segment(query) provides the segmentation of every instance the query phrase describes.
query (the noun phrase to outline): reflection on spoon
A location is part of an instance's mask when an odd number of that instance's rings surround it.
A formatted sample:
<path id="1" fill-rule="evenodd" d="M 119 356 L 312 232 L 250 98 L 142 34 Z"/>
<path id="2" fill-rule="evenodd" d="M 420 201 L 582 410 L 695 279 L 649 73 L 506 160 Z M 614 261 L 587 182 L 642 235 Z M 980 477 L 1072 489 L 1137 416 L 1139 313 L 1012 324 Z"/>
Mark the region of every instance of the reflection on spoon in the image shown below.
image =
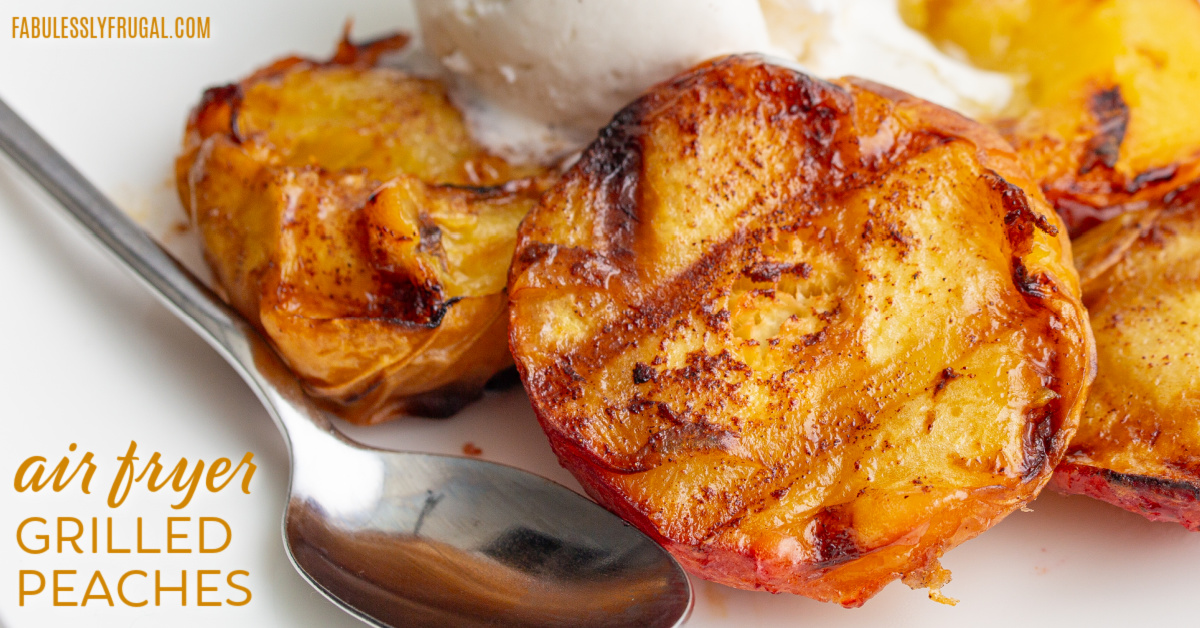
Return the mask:
<path id="1" fill-rule="evenodd" d="M 296 561 L 343 600 L 377 618 L 398 625 L 443 626 L 495 626 L 499 616 L 512 625 L 535 627 L 669 625 L 652 621 L 641 609 L 630 605 L 633 600 L 651 600 L 669 591 L 673 572 L 654 559 L 644 561 L 646 569 L 632 576 L 622 569 L 612 569 L 610 560 L 586 547 L 572 546 L 528 529 L 514 528 L 482 552 L 468 552 L 449 544 L 413 533 L 350 532 L 328 528 L 328 521 L 314 504 L 292 501 L 286 533 Z"/>

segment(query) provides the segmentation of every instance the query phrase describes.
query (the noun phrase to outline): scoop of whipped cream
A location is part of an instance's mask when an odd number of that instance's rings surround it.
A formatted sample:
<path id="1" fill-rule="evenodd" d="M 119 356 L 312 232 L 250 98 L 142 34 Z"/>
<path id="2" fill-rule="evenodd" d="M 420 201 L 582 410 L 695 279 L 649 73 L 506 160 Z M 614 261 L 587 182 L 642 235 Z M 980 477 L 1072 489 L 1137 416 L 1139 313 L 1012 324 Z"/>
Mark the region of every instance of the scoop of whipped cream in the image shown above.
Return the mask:
<path id="1" fill-rule="evenodd" d="M 729 53 L 754 52 L 783 57 L 822 77 L 854 75 L 884 83 L 972 115 L 1000 109 L 1012 95 L 1012 81 L 1002 75 L 980 71 L 941 53 L 919 34 L 904 25 L 892 0 L 415 0 L 423 45 L 454 78 L 453 98 L 463 108 L 475 137 L 492 151 L 514 161 L 550 161 L 583 147 L 618 110 L 650 86 L 706 59 Z"/>
<path id="2" fill-rule="evenodd" d="M 457 79 L 456 97 L 465 107 L 474 132 L 480 141 L 508 157 L 515 153 L 549 154 L 567 152 L 587 143 L 614 114 L 646 88 L 706 58 L 727 53 L 762 50 L 769 46 L 767 30 L 756 0 L 416 0 L 423 44 Z"/>

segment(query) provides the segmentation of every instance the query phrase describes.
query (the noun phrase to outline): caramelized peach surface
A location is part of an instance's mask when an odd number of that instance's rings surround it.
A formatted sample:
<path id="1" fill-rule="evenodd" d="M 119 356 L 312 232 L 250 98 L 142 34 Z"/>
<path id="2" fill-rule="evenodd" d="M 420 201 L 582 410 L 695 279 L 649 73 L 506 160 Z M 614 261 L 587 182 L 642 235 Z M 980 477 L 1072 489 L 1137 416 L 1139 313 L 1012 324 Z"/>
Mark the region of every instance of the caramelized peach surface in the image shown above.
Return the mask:
<path id="1" fill-rule="evenodd" d="M 1090 312 L 1097 346 L 1098 374 L 1085 406 L 1078 432 L 1054 477 L 1052 487 L 1062 492 L 1087 494 L 1156 520 L 1178 522 L 1193 530 L 1200 530 L 1200 186 L 1199 182 L 1170 195 L 1164 202 L 1114 218 L 1076 240 L 1076 259 L 1081 273 L 1084 301 Z"/>
<path id="2" fill-rule="evenodd" d="M 658 86 L 623 110 L 521 225 L 511 276 L 510 345 L 533 406 L 560 460 L 595 498 L 663 543 L 695 574 L 731 586 L 797 594 L 857 606 L 894 579 L 936 590 L 949 579 L 937 561 L 942 552 L 984 530 L 1035 496 L 1065 452 L 1094 371 L 1094 350 L 1064 229 L 1008 145 L 984 126 L 890 88 L 851 79 L 823 82 L 754 57 L 731 57 L 706 64 Z"/>
<path id="3" fill-rule="evenodd" d="M 1194 0 L 917 0 L 900 0 L 906 21 L 941 45 L 962 53 L 978 67 L 1012 74 L 1018 80 L 1018 96 L 1008 111 L 993 121 L 1021 155 L 1027 167 L 1075 235 L 1123 211 L 1141 208 L 1189 181 L 1200 178 L 1200 116 L 1195 115 L 1195 105 L 1200 99 L 1200 4 Z"/>
<path id="4" fill-rule="evenodd" d="M 261 328 L 315 397 L 352 422 L 374 423 L 404 413 L 447 415 L 479 395 L 486 381 L 511 363 L 507 348 L 505 283 L 518 223 L 535 202 L 548 181 L 542 170 L 513 167 L 476 146 L 441 84 L 374 65 L 379 54 L 404 43 L 394 37 L 361 49 L 344 42 L 332 61 L 324 63 L 295 58 L 284 59 L 235 84 L 209 90 L 191 116 L 176 170 L 180 196 L 201 233 L 207 258 L 230 303 Z"/>

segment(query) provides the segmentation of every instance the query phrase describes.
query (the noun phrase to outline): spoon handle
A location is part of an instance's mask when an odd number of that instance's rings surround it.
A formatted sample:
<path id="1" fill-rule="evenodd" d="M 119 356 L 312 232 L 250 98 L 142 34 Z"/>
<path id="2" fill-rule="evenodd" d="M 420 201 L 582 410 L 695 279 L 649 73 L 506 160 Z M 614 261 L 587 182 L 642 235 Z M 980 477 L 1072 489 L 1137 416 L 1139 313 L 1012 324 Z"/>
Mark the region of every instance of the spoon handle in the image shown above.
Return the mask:
<path id="1" fill-rule="evenodd" d="M 96 188 L 0 98 L 0 149 L 8 154 L 55 198 L 104 248 L 112 253 L 166 305 L 232 365 L 264 404 L 292 447 L 298 431 L 322 431 L 336 434 L 327 416 L 312 404 L 299 383 L 256 330 L 200 280 L 164 250 Z"/>

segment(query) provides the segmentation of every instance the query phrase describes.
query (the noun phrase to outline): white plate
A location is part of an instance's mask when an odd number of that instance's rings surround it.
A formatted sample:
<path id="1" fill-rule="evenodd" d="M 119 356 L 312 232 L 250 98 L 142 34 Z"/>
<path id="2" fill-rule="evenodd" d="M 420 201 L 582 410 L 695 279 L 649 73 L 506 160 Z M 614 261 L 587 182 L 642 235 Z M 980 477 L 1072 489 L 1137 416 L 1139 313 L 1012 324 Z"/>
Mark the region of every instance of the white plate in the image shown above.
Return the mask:
<path id="1" fill-rule="evenodd" d="M 0 456 L 0 626 L 26 628 L 82 623 L 89 626 L 359 626 L 328 603 L 295 574 L 285 557 L 279 532 L 287 469 L 283 443 L 248 389 L 216 355 L 57 213 L 50 200 L 6 159 L 0 159 L 0 328 L 4 340 L 0 376 L 5 394 Z M 287 52 L 327 56 L 347 16 L 356 18 L 358 36 L 374 36 L 413 23 L 408 5 L 365 0 L 346 2 L 182 2 L 171 5 L 131 0 L 54 3 L 8 0 L 0 29 L 0 95 L 119 204 L 160 234 L 181 217 L 171 182 L 171 166 L 187 112 L 205 87 L 230 81 Z M 927 626 L 1197 625 L 1193 601 L 1200 568 L 1200 536 L 1175 525 L 1156 524 L 1099 502 L 1048 494 L 1035 501 L 1032 513 L 1016 513 L 992 530 L 947 554 L 943 562 L 955 575 L 945 593 L 962 601 L 952 609 L 896 582 L 860 609 L 849 610 L 792 596 L 739 591 L 696 580 L 697 604 L 689 627 L 922 625 Z M 408 420 L 373 428 L 346 428 L 352 436 L 373 445 L 459 454 L 468 441 L 482 449 L 482 457 L 523 467 L 578 488 L 550 453 L 523 394 L 518 390 L 490 396 L 449 421 Z M 138 516 L 144 519 L 144 545 L 162 549 L 169 516 L 199 517 L 222 516 L 234 531 L 229 548 L 217 554 L 124 554 L 24 553 L 14 540 L 18 524 L 29 517 L 99 519 L 103 547 L 105 517 L 113 517 L 115 545 L 131 545 Z M 137 441 L 142 462 L 155 450 L 167 461 L 238 457 L 251 450 L 259 467 L 248 496 L 233 488 L 217 494 L 198 493 L 188 507 L 172 511 L 173 495 L 135 490 L 119 509 L 106 506 L 108 483 L 131 440 Z M 20 40 L 8 33 L 12 16 L 86 16 L 209 17 L 210 40 Z M 18 603 L 19 571 L 76 570 L 60 577 L 62 601 L 78 601 L 93 572 L 99 569 L 110 587 L 129 570 L 163 571 L 164 584 L 178 583 L 180 569 L 189 571 L 188 606 L 179 606 L 179 593 L 167 593 L 155 608 L 151 586 L 135 576 L 126 584 L 128 596 L 150 596 L 150 604 L 139 609 L 92 599 L 86 607 L 53 607 L 48 592 Z M 56 462 L 72 442 L 94 454 L 98 470 L 89 496 L 72 487 L 58 493 L 16 493 L 11 480 L 20 461 L 37 454 Z M 245 606 L 196 607 L 194 574 L 201 569 L 223 571 L 205 585 L 223 584 L 205 599 L 239 599 L 242 594 L 224 585 L 227 572 L 244 569 L 253 600 Z M 168 243 L 193 263 L 199 258 L 187 236 L 167 235 Z"/>

